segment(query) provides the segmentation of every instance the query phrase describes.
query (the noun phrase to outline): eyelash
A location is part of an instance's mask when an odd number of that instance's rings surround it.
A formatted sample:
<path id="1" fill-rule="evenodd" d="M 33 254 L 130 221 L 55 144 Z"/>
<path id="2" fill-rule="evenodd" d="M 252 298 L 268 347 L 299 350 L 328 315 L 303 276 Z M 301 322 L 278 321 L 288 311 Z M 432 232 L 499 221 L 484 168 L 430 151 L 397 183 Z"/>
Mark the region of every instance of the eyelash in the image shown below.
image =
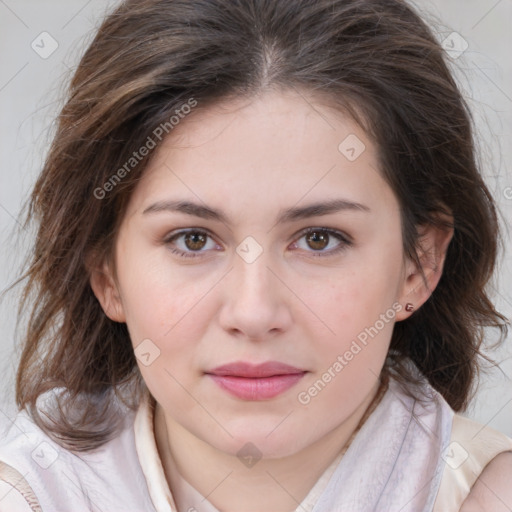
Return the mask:
<path id="1" fill-rule="evenodd" d="M 333 256 L 343 251 L 354 244 L 346 235 L 345 235 L 339 231 L 327 228 L 313 227 L 315 228 L 308 228 L 300 232 L 297 239 L 298 240 L 311 233 L 317 232 L 326 233 L 331 237 L 332 236 L 339 240 L 340 244 L 334 249 L 327 251 L 306 251 L 312 253 L 311 256 L 316 257 L 328 257 Z M 190 233 L 195 234 L 202 234 L 212 239 L 214 238 L 207 231 L 193 228 L 185 230 L 182 230 L 167 237 L 164 241 L 166 245 L 170 244 L 180 237 Z M 172 253 L 185 258 L 201 257 L 201 253 L 206 251 L 187 252 L 174 248 L 170 248 Z"/>

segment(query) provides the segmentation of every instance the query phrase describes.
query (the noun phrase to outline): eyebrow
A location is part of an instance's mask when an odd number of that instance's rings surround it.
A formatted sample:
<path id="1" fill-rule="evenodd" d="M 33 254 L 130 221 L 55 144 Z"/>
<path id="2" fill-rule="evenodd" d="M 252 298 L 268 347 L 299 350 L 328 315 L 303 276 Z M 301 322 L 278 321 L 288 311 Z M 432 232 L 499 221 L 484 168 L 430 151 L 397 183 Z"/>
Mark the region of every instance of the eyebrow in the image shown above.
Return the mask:
<path id="1" fill-rule="evenodd" d="M 286 223 L 317 216 L 326 215 L 342 211 L 353 211 L 370 212 L 370 208 L 363 204 L 343 199 L 335 199 L 330 201 L 313 203 L 305 206 L 288 208 L 279 212 L 276 223 Z M 164 200 L 152 204 L 143 211 L 143 215 L 164 212 L 175 212 L 187 214 L 205 219 L 214 220 L 227 224 L 229 223 L 227 216 L 221 211 L 214 208 L 184 200 Z"/>

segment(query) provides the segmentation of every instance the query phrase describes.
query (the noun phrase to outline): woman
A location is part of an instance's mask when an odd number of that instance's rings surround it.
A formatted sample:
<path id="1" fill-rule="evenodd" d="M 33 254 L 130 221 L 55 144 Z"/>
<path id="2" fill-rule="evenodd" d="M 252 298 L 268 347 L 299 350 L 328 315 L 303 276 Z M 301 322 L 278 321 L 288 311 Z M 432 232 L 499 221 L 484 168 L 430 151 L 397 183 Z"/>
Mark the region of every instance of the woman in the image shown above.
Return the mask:
<path id="1" fill-rule="evenodd" d="M 33 192 L 28 214 L 39 226 L 24 302 L 36 293 L 17 377 L 18 418 L 0 448 L 3 487 L 10 491 L 0 508 L 27 510 L 288 511 L 377 510 L 509 510 L 512 499 L 506 480 L 511 476 L 512 440 L 458 415 L 469 402 L 478 366 L 483 327 L 493 326 L 505 333 L 506 320 L 491 304 L 485 286 L 495 267 L 498 227 L 494 203 L 477 169 L 468 110 L 446 65 L 442 49 L 419 16 L 402 0 L 214 1 L 127 0 L 106 18 L 76 71 L 46 163 Z"/>

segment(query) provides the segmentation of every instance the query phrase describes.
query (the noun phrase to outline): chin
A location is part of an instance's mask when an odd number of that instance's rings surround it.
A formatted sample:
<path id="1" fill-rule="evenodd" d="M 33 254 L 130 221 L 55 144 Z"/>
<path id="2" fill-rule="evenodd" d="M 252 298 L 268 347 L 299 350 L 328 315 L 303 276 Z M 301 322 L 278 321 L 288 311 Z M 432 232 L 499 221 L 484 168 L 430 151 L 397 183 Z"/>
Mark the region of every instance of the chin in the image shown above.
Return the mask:
<path id="1" fill-rule="evenodd" d="M 259 458 L 274 459 L 281 458 L 293 455 L 305 447 L 302 440 L 297 439 L 297 429 L 292 432 L 288 429 L 284 429 L 278 434 L 277 430 L 272 431 L 276 424 L 270 429 L 266 428 L 254 429 L 254 422 L 250 427 L 233 430 L 228 429 L 234 438 L 227 438 L 223 436 L 223 442 L 219 442 L 219 438 L 210 439 L 210 444 L 217 449 L 236 457 L 240 458 L 242 463 L 244 458 L 248 460 Z"/>

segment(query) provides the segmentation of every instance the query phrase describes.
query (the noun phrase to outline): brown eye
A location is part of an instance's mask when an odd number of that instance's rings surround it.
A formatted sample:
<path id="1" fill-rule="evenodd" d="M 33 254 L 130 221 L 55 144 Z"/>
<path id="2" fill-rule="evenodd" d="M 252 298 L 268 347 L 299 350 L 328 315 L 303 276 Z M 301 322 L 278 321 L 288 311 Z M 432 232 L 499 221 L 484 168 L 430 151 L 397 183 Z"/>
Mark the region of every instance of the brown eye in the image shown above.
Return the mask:
<path id="1" fill-rule="evenodd" d="M 322 231 L 312 231 L 306 235 L 306 240 L 308 244 L 312 249 L 317 250 L 321 250 L 325 248 L 329 243 L 329 233 Z"/>
<path id="2" fill-rule="evenodd" d="M 199 232 L 192 232 L 186 234 L 184 238 L 184 242 L 186 246 L 189 250 L 196 251 L 201 249 L 205 246 L 208 237 L 204 234 Z"/>
<path id="3" fill-rule="evenodd" d="M 320 257 L 325 257 L 334 256 L 352 246 L 353 242 L 350 236 L 336 230 L 325 228 L 308 228 L 300 233 L 298 240 L 293 245 L 294 249 L 301 249 L 301 252 L 309 253 L 309 256 Z"/>
<path id="4" fill-rule="evenodd" d="M 184 257 L 199 257 L 206 256 L 206 253 L 216 250 L 222 249 L 215 242 L 211 235 L 206 231 L 194 229 L 182 230 L 168 236 L 163 240 L 164 244 L 168 246 L 172 253 Z"/>

